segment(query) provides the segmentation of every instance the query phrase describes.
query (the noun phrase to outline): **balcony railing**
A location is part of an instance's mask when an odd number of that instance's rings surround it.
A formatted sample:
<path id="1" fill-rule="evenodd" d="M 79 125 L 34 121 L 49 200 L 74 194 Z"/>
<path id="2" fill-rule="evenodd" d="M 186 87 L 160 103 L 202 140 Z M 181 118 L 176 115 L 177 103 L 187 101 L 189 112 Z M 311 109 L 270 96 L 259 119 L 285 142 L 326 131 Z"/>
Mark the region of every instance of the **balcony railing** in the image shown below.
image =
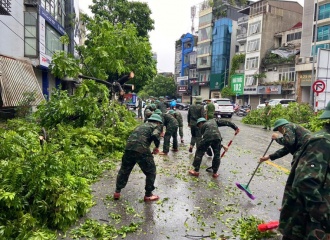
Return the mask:
<path id="1" fill-rule="evenodd" d="M 10 11 L 11 5 L 11 4 L 10 0 L 1 0 L 0 3 L 0 15 L 10 15 L 11 9 Z"/>
<path id="2" fill-rule="evenodd" d="M 247 33 L 241 33 L 243 34 L 238 34 L 236 38 L 238 42 L 239 41 L 246 40 L 247 36 Z"/>
<path id="3" fill-rule="evenodd" d="M 237 22 L 238 25 L 244 23 L 248 21 L 249 17 L 250 16 L 246 16 L 239 18 Z"/>

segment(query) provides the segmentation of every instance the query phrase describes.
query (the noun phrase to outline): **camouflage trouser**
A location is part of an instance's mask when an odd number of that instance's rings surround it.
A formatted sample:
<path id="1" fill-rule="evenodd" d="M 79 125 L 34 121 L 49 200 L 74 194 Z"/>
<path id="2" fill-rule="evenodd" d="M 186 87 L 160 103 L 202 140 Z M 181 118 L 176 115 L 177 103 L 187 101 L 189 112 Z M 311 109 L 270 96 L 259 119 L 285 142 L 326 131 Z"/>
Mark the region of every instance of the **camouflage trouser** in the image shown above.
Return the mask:
<path id="1" fill-rule="evenodd" d="M 271 128 L 271 124 L 270 117 L 269 116 L 265 116 L 264 120 L 264 124 L 265 128 Z"/>
<path id="2" fill-rule="evenodd" d="M 173 149 L 178 149 L 177 131 L 178 127 L 167 127 L 166 130 L 164 137 L 163 148 L 163 152 L 167 153 L 169 152 L 170 144 L 170 140 L 172 136 L 173 138 Z"/>
<path id="3" fill-rule="evenodd" d="M 142 109 L 138 108 L 138 118 L 141 118 L 142 120 Z"/>
<path id="4" fill-rule="evenodd" d="M 200 167 L 204 154 L 207 150 L 209 146 L 211 146 L 213 150 L 214 156 L 213 155 L 212 165 L 213 173 L 217 173 L 218 170 L 221 162 L 220 156 L 221 144 L 221 140 L 219 139 L 215 140 L 214 140 L 203 142 L 197 147 L 197 151 L 196 151 L 194 159 L 193 164 L 194 167 L 196 172 L 199 172 Z"/>
<path id="5" fill-rule="evenodd" d="M 152 191 L 155 189 L 154 184 L 156 176 L 156 167 L 152 153 L 138 153 L 140 152 L 126 150 L 122 158 L 122 164 L 119 171 L 117 176 L 116 187 L 116 192 L 120 192 L 126 185 L 128 181 L 130 174 L 136 163 L 138 164 L 142 171 L 146 176 L 145 195 L 148 196 L 152 195 Z"/>
<path id="6" fill-rule="evenodd" d="M 197 148 L 201 140 L 201 136 L 200 129 L 196 126 L 190 126 L 191 132 L 191 136 L 192 136 L 191 138 L 190 145 L 193 146 L 196 144 Z"/>
<path id="7" fill-rule="evenodd" d="M 183 137 L 183 126 L 179 127 L 179 135 L 182 139 Z"/>

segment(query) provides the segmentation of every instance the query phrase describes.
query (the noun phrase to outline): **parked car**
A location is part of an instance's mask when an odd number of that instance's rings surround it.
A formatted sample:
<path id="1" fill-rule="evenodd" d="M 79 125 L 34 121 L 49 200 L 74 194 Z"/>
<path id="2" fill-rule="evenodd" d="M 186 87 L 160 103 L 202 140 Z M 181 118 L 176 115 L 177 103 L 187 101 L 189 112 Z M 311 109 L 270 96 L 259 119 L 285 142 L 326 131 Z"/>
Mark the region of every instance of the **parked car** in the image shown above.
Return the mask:
<path id="1" fill-rule="evenodd" d="M 284 107 L 287 107 L 290 102 L 296 102 L 296 100 L 294 99 L 270 99 L 269 101 L 269 105 L 272 106 L 272 107 L 278 105 L 276 104 L 280 104 Z M 261 104 L 260 103 L 257 107 L 257 109 L 263 108 L 265 107 L 265 103 Z"/>
<path id="2" fill-rule="evenodd" d="M 212 101 L 215 106 L 215 117 L 224 117 L 226 116 L 230 118 L 232 117 L 234 112 L 234 108 L 229 98 L 219 98 L 217 99 L 213 98 L 211 99 L 207 99 L 203 100 L 204 105 L 206 105 L 207 101 L 210 100 Z"/>
<path id="3" fill-rule="evenodd" d="M 176 109 L 183 110 L 188 110 L 189 108 L 189 104 L 182 103 L 178 103 L 177 101 L 176 105 Z M 170 108 L 170 104 L 172 100 L 167 100 L 165 101 L 164 101 L 166 105 L 167 108 Z"/>

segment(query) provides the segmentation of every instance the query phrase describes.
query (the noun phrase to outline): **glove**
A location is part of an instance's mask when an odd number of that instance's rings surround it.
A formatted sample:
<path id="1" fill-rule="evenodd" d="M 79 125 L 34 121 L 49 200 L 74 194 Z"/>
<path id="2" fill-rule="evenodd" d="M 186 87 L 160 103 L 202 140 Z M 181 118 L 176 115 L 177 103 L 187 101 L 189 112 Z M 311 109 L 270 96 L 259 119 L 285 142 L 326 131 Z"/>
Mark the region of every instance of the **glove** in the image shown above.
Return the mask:
<path id="1" fill-rule="evenodd" d="M 159 153 L 159 149 L 158 148 L 154 148 L 152 152 L 152 154 L 158 154 Z"/>

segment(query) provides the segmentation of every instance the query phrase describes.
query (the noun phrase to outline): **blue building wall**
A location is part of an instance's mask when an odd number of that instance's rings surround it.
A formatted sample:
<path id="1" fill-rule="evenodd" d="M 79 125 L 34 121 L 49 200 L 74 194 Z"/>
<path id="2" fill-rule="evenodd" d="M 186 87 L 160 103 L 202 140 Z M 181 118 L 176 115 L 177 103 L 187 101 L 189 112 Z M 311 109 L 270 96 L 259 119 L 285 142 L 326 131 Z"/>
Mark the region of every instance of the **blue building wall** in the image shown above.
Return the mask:
<path id="1" fill-rule="evenodd" d="M 185 72 L 188 71 L 189 74 L 189 64 L 190 66 L 189 59 L 189 53 L 193 52 L 194 44 L 194 37 L 192 34 L 188 33 L 181 38 L 182 46 L 181 67 L 181 76 L 185 76 Z M 182 81 L 181 80 L 180 85 L 187 85 Z M 187 46 L 188 45 L 190 46 Z"/>
<path id="2" fill-rule="evenodd" d="M 212 58 L 211 69 L 210 86 L 210 90 L 221 90 L 228 82 L 229 71 L 230 59 L 231 37 L 232 31 L 232 20 L 228 18 L 222 18 L 217 20 L 214 24 L 213 31 Z"/>

